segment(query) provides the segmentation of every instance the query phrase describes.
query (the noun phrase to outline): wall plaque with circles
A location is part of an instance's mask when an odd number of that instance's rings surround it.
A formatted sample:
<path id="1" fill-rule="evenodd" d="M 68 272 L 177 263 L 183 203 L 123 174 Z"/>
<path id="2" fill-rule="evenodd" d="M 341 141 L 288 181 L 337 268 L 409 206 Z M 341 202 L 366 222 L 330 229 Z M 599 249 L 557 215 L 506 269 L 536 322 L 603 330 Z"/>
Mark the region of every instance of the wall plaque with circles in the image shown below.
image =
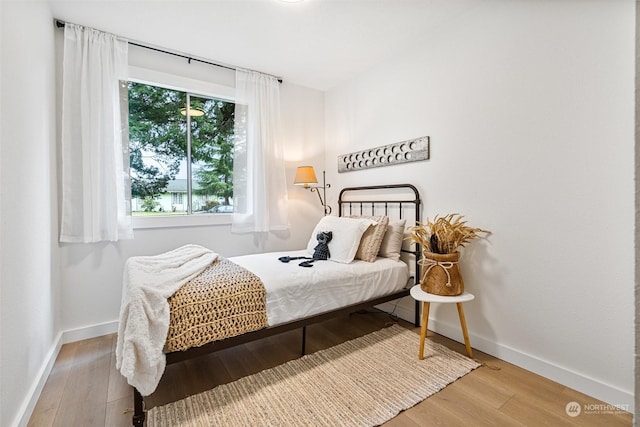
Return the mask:
<path id="1" fill-rule="evenodd" d="M 423 137 L 378 147 L 363 150 L 338 156 L 338 173 L 346 172 L 399 164 L 425 160 L 429 159 L 429 153 L 430 137 Z"/>

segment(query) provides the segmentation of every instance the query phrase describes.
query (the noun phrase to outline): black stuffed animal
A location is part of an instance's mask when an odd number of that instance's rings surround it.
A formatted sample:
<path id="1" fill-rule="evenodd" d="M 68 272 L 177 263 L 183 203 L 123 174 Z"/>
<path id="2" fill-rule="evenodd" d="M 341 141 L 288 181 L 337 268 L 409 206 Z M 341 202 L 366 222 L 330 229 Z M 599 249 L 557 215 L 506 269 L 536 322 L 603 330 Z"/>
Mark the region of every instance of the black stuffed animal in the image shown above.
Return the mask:
<path id="1" fill-rule="evenodd" d="M 327 232 L 319 232 L 316 236 L 318 243 L 314 249 L 314 253 L 311 260 L 301 262 L 298 266 L 307 267 L 312 267 L 312 264 L 317 260 L 326 260 L 330 258 L 330 253 L 329 249 L 328 244 L 332 239 L 332 232 L 331 231 Z"/>
<path id="2" fill-rule="evenodd" d="M 304 257 L 291 257 L 287 256 L 278 258 L 282 263 L 287 263 L 293 260 L 303 259 L 307 260 L 300 263 L 299 266 L 306 267 L 312 267 L 312 265 L 317 260 L 326 260 L 330 258 L 330 253 L 329 249 L 328 244 L 332 239 L 333 236 L 331 231 L 327 232 L 319 232 L 316 236 L 318 243 L 314 249 L 314 253 L 312 258 Z"/>
<path id="3" fill-rule="evenodd" d="M 319 244 L 314 248 L 313 260 L 326 260 L 330 258 L 330 253 L 328 244 L 332 239 L 332 232 L 330 231 L 328 232 L 322 232 L 318 233 L 316 237 Z"/>

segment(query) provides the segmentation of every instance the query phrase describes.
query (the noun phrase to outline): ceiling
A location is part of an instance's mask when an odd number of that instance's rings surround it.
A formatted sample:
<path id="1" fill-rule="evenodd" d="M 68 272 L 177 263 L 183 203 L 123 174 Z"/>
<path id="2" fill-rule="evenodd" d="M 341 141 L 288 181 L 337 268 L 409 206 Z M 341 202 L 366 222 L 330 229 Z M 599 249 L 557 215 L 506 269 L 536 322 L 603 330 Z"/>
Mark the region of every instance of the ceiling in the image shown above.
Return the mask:
<path id="1" fill-rule="evenodd" d="M 49 0 L 55 18 L 113 33 L 131 40 L 212 61 L 255 70 L 278 76 L 289 82 L 323 91 L 349 80 L 379 63 L 403 52 L 417 49 L 431 37 L 436 36 L 439 27 L 479 4 L 481 0 L 305 0 L 299 3 L 288 3 L 281 0 L 203 0 L 125 1 L 91 0 L 77 1 Z"/>

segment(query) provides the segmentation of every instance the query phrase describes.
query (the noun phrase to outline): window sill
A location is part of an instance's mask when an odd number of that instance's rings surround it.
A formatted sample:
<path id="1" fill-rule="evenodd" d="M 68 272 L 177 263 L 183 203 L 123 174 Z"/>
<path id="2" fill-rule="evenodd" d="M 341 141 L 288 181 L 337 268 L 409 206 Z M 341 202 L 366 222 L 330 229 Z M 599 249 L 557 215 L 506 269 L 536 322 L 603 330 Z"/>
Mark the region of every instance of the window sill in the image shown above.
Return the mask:
<path id="1" fill-rule="evenodd" d="M 132 225 L 134 229 L 174 228 L 181 227 L 196 227 L 218 225 L 230 225 L 232 222 L 232 214 L 227 214 L 216 213 L 212 214 L 175 215 L 157 216 L 132 216 Z"/>

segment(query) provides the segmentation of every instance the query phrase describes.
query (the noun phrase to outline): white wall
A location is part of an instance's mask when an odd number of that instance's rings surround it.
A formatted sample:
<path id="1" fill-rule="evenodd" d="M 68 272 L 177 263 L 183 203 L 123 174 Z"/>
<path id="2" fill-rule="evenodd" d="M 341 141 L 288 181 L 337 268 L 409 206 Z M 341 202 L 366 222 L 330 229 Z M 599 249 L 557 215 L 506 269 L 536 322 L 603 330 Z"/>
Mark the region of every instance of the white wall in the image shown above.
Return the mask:
<path id="1" fill-rule="evenodd" d="M 431 32 L 419 51 L 403 52 L 392 60 L 327 93 L 325 104 L 327 170 L 335 186 L 411 182 L 422 190 L 426 216 L 462 212 L 472 225 L 494 231 L 487 241 L 476 241 L 464 251 L 461 264 L 468 290 L 478 297 L 465 307 L 473 346 L 606 401 L 633 406 L 634 172 L 634 1 L 489 1 Z M 427 135 L 433 140 L 430 161 L 336 174 L 337 155 Z M 461 340 L 456 312 L 446 305 L 432 309 L 430 325 L 439 332 Z"/>
<path id="2" fill-rule="evenodd" d="M 81 339 L 99 332 L 107 333 L 114 330 L 120 308 L 122 273 L 125 259 L 131 256 L 155 254 L 172 249 L 187 243 L 195 243 L 208 247 L 226 257 L 263 251 L 278 251 L 304 248 L 315 224 L 323 213 L 316 196 L 292 185 L 297 165 L 310 164 L 321 167 L 324 161 L 323 153 L 324 135 L 324 96 L 322 92 L 290 84 L 285 81 L 281 87 L 281 105 L 289 197 L 289 216 L 292 230 L 288 233 L 270 234 L 263 240 L 254 239 L 253 235 L 231 234 L 229 224 L 220 225 L 148 229 L 136 229 L 134 240 L 115 243 L 85 244 L 61 244 L 62 292 L 62 330 L 66 331 L 65 340 Z M 185 61 L 163 54 L 132 48 L 130 52 L 130 64 L 139 67 L 147 67 L 196 79 L 207 79 L 229 89 L 234 85 L 234 72 L 196 63 L 189 65 Z"/>
<path id="3" fill-rule="evenodd" d="M 1 258 L 0 265 L 0 336 L 1 340 L 0 361 L 0 426 L 16 425 L 32 403 L 29 399 L 43 384 L 39 381 L 48 374 L 49 363 L 57 350 L 59 327 L 59 252 L 57 244 L 57 210 L 54 94 L 54 32 L 51 13 L 47 4 L 40 2 L 0 2 L 1 74 L 1 97 L 0 180 L 1 184 L 0 225 Z"/>
<path id="4" fill-rule="evenodd" d="M 636 226 L 635 235 L 635 335 L 635 403 L 636 412 L 633 422 L 635 427 L 640 426 L 640 420 L 638 414 L 640 410 L 640 306 L 640 204 L 640 171 L 637 165 L 640 164 L 640 109 L 638 106 L 640 99 L 638 91 L 640 87 L 640 69 L 637 67 L 640 62 L 640 8 L 638 8 L 636 3 L 636 18 L 635 49 L 636 66 L 635 75 L 636 101 L 635 120 L 635 208 L 635 222 Z"/>

